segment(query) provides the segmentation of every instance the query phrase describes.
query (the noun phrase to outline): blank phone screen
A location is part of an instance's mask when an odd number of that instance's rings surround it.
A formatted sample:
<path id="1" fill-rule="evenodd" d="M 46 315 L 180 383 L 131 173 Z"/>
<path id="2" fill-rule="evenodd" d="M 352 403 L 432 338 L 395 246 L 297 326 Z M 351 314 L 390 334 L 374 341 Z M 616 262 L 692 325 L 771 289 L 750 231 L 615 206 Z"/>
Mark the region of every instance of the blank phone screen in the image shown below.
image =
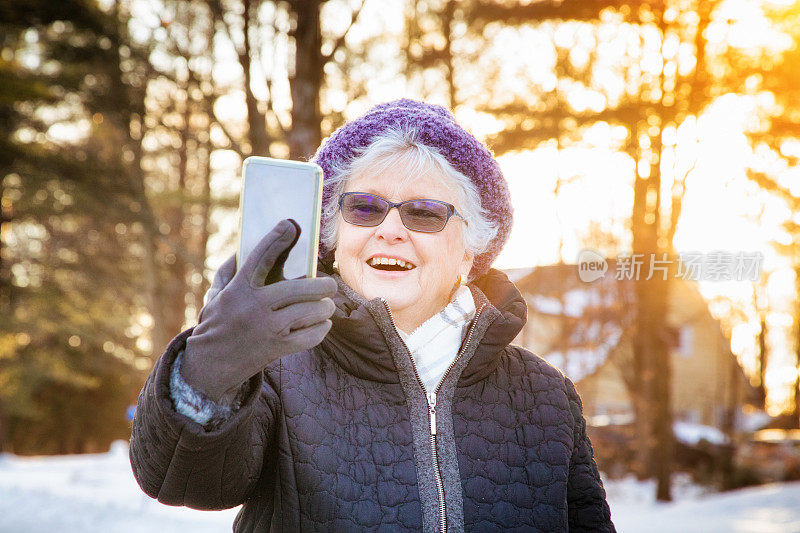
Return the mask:
<path id="1" fill-rule="evenodd" d="M 305 276 L 310 269 L 313 275 L 316 264 L 317 232 L 319 203 L 317 197 L 319 179 L 316 166 L 311 164 L 295 163 L 291 167 L 280 163 L 271 163 L 267 158 L 252 158 L 245 162 L 243 173 L 244 182 L 240 201 L 241 209 L 241 225 L 240 258 L 238 265 L 242 265 L 261 239 L 272 230 L 279 221 L 290 218 L 295 220 L 301 228 L 301 233 L 298 241 L 289 254 L 284 267 L 284 277 L 290 279 Z"/>

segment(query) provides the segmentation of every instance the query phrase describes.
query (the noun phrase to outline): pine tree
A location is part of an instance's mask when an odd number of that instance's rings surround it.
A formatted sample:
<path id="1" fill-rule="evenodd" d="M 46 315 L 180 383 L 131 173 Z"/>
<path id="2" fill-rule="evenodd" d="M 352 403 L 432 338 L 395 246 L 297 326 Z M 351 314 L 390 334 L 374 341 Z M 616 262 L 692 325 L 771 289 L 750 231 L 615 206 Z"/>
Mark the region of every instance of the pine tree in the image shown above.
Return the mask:
<path id="1" fill-rule="evenodd" d="M 142 307 L 137 279 L 139 271 L 127 229 L 140 221 L 133 208 L 137 200 L 130 183 L 126 149 L 127 122 L 122 129 L 117 118 L 129 108 L 129 96 L 113 92 L 113 67 L 119 64 L 116 19 L 93 5 L 76 2 L 19 4 L 5 1 L 0 6 L 3 33 L 2 52 L 4 74 L 0 99 L 4 146 L 1 164 L 3 218 L 3 316 L 0 335 L 5 340 L 0 374 L 4 447 L 20 453 L 62 453 L 100 449 L 129 433 L 124 408 L 134 401 L 141 378 L 143 355 L 130 332 Z"/>

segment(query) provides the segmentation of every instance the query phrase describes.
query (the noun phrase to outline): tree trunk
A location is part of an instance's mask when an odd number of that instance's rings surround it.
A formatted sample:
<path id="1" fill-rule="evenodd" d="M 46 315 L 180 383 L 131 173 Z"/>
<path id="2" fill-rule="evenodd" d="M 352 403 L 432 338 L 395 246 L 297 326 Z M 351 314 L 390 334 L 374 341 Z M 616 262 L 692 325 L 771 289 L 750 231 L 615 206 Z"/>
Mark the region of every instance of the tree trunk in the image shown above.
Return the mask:
<path id="1" fill-rule="evenodd" d="M 0 316 L 10 318 L 12 294 L 10 263 L 10 259 L 8 256 L 6 241 L 11 229 L 12 213 L 11 200 L 4 193 L 4 185 L 3 178 L 0 176 Z"/>
<path id="2" fill-rule="evenodd" d="M 188 236 L 184 230 L 186 213 L 184 204 L 187 193 L 187 178 L 189 155 L 189 127 L 191 112 L 190 103 L 187 97 L 184 104 L 182 125 L 180 132 L 180 145 L 178 152 L 177 185 L 164 217 L 165 221 L 169 228 L 166 232 L 169 238 L 163 246 L 164 251 L 165 277 L 163 281 L 164 295 L 161 306 L 164 311 L 162 324 L 160 328 L 162 337 L 159 341 L 159 347 L 165 347 L 168 342 L 181 331 L 185 321 L 187 285 L 188 266 L 186 257 Z"/>
<path id="3" fill-rule="evenodd" d="M 653 346 L 653 403 L 655 417 L 653 427 L 653 461 L 657 483 L 657 501 L 671 501 L 671 483 L 672 465 L 674 454 L 674 442 L 672 408 L 672 369 L 669 346 L 665 342 L 666 325 L 662 320 L 668 313 L 669 276 L 666 281 L 659 279 L 653 288 L 654 292 L 653 310 L 656 314 L 651 316 L 655 319 L 655 336 Z"/>
<path id="4" fill-rule="evenodd" d="M 201 213 L 202 219 L 201 226 L 200 241 L 198 249 L 201 256 L 200 273 L 205 274 L 205 264 L 207 257 L 207 247 L 211 232 L 211 192 L 210 188 L 211 174 L 211 146 L 210 143 L 205 146 L 204 155 L 203 190 L 202 195 Z M 201 283 L 195 288 L 195 300 L 198 312 L 203 304 L 202 300 L 210 285 L 205 276 L 203 274 Z"/>
<path id="5" fill-rule="evenodd" d="M 139 222 L 142 226 L 143 262 L 141 266 L 148 310 L 154 322 L 151 332 L 152 348 L 156 352 L 166 347 L 162 330 L 165 321 L 162 306 L 164 293 L 159 269 L 158 236 L 157 223 L 146 190 L 142 165 L 143 151 L 141 140 L 144 136 L 146 111 L 145 100 L 148 85 L 144 83 L 135 91 L 125 84 L 120 61 L 116 61 L 110 71 L 112 75 L 109 91 L 118 102 L 133 102 L 130 106 L 124 108 L 109 118 L 118 122 L 116 131 L 124 132 L 124 136 L 120 140 L 120 154 L 127 148 L 134 155 L 130 163 L 120 161 L 120 167 L 126 175 L 125 181 L 129 186 L 130 201 L 138 205 Z M 127 31 L 127 23 L 122 18 L 115 14 L 118 25 L 117 31 L 119 35 L 125 35 Z M 135 120 L 140 135 L 140 139 L 133 139 L 131 132 Z"/>
<path id="6" fill-rule="evenodd" d="M 454 111 L 457 104 L 455 83 L 454 76 L 454 67 L 452 49 L 452 28 L 456 5 L 456 0 L 448 0 L 443 13 L 443 23 L 442 28 L 445 44 L 443 53 L 446 70 L 448 89 L 449 103 L 450 109 Z"/>
<path id="7" fill-rule="evenodd" d="M 10 258 L 6 257 L 6 237 L 10 231 L 12 217 L 10 199 L 4 196 L 4 180 L 0 176 L 0 316 L 4 321 L 9 322 L 13 319 L 11 274 L 10 269 Z M 6 440 L 6 422 L 2 400 L 0 396 L 0 453 L 4 451 L 4 444 Z M 0 358 L 0 374 L 3 370 L 3 362 Z M 0 329 L 0 334 L 5 333 L 5 326 Z M 11 334 L 12 330 L 7 332 Z"/>
<path id="8" fill-rule="evenodd" d="M 652 352 L 652 384 L 653 426 L 652 457 L 657 483 L 657 500 L 662 501 L 671 501 L 671 477 L 674 446 L 673 440 L 671 399 L 672 373 L 669 347 L 667 343 L 667 332 L 669 325 L 665 320 L 668 315 L 670 284 L 673 271 L 672 258 L 668 256 L 667 275 L 653 273 L 649 285 L 647 303 L 645 307 L 650 319 L 650 345 Z M 652 210 L 654 220 L 652 250 L 657 261 L 662 259 L 664 252 L 672 250 L 667 246 L 662 246 L 658 238 L 662 215 L 660 207 L 661 201 L 661 176 L 660 163 L 663 148 L 660 131 L 652 140 L 653 159 L 651 163 L 650 181 L 655 200 Z M 658 126 L 663 129 L 663 122 Z"/>
<path id="9" fill-rule="evenodd" d="M 722 426 L 722 430 L 728 438 L 729 445 L 723 448 L 721 456 L 721 480 L 722 490 L 728 490 L 734 488 L 734 481 L 733 447 L 736 428 L 736 416 L 739 407 L 741 394 L 740 373 L 740 369 L 736 357 L 730 354 L 728 367 L 729 373 L 725 414 Z"/>
<path id="10" fill-rule="evenodd" d="M 253 92 L 251 84 L 252 80 L 251 64 L 252 58 L 252 52 L 250 42 L 250 31 L 253 17 L 257 11 L 252 9 L 255 0 L 244 0 L 244 11 L 243 15 L 244 25 L 244 48 L 239 54 L 239 61 L 244 73 L 245 81 L 244 89 L 247 111 L 247 118 L 249 133 L 250 154 L 268 156 L 270 143 L 266 127 L 266 116 L 258 109 L 258 102 Z"/>
<path id="11" fill-rule="evenodd" d="M 653 472 L 651 460 L 651 424 L 653 417 L 651 412 L 648 391 L 652 385 L 649 353 L 646 334 L 649 330 L 643 305 L 647 295 L 647 288 L 640 282 L 634 280 L 634 330 L 632 340 L 632 359 L 633 372 L 630 390 L 635 419 L 634 430 L 638 446 L 635 451 L 633 469 L 637 476 L 641 480 L 651 477 Z M 641 176 L 636 172 L 634 179 L 632 217 L 631 223 L 632 233 L 632 248 L 633 258 L 641 257 L 640 254 L 645 254 L 652 248 L 654 239 L 649 234 L 645 223 L 647 211 L 646 201 L 648 185 L 648 179 Z M 638 144 L 639 132 L 638 117 L 634 117 L 628 127 L 630 134 L 627 151 L 636 163 L 642 154 Z"/>
<path id="12" fill-rule="evenodd" d="M 321 0 L 295 0 L 290 3 L 297 27 L 294 32 L 295 52 L 294 74 L 290 76 L 290 85 L 292 101 L 292 125 L 287 137 L 290 152 L 289 157 L 295 160 L 306 160 L 312 156 L 321 142 L 321 116 L 319 96 L 324 77 L 323 68 L 323 58 L 321 50 L 322 39 L 320 21 Z"/>
<path id="13" fill-rule="evenodd" d="M 639 279 L 634 282 L 636 301 L 633 348 L 635 379 L 633 399 L 636 418 L 636 432 L 639 445 L 636 462 L 637 472 L 640 478 L 655 476 L 657 480 L 657 498 L 662 501 L 671 500 L 670 485 L 673 444 L 671 405 L 671 365 L 665 320 L 668 310 L 670 280 L 673 274 L 673 258 L 663 254 L 670 249 L 659 242 L 661 187 L 660 158 L 662 147 L 659 128 L 659 133 L 651 138 L 651 151 L 650 172 L 648 177 L 637 176 L 634 183 L 633 232 L 633 257 L 642 261 Z M 666 273 L 651 269 L 651 261 L 660 261 L 667 257 Z"/>
<path id="14" fill-rule="evenodd" d="M 766 389 L 766 373 L 768 353 L 767 352 L 767 328 L 766 315 L 763 311 L 759 310 L 759 316 L 760 330 L 758 334 L 758 352 L 757 357 L 759 369 L 759 380 L 757 392 L 758 394 L 758 400 L 762 408 L 766 409 L 767 390 Z"/>

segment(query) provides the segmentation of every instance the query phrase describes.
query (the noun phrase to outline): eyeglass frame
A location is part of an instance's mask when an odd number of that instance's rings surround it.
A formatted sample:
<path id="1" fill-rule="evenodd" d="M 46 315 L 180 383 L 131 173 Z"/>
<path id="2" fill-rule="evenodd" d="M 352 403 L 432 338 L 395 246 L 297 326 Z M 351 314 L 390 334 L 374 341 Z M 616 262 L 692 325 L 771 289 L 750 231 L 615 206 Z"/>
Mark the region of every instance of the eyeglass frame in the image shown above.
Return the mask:
<path id="1" fill-rule="evenodd" d="M 425 198 L 420 198 L 407 200 L 397 203 L 393 202 L 378 195 L 371 193 L 355 191 L 342 193 L 339 197 L 338 204 L 340 212 L 342 212 L 342 205 L 346 196 L 357 194 L 365 195 L 375 197 L 388 203 L 389 207 L 383 217 L 378 223 L 371 225 L 358 224 L 350 222 L 345 219 L 347 223 L 362 227 L 376 227 L 383 223 L 391 210 L 396 207 L 399 213 L 400 206 L 410 202 L 425 201 L 441 204 L 447 207 L 448 213 L 442 228 L 436 231 L 426 231 L 409 228 L 403 220 L 402 216 L 400 216 L 401 221 L 406 229 L 417 232 L 430 234 L 440 232 L 444 230 L 451 217 L 457 216 L 468 225 L 467 219 L 459 213 L 455 206 L 447 202 L 440 200 Z"/>

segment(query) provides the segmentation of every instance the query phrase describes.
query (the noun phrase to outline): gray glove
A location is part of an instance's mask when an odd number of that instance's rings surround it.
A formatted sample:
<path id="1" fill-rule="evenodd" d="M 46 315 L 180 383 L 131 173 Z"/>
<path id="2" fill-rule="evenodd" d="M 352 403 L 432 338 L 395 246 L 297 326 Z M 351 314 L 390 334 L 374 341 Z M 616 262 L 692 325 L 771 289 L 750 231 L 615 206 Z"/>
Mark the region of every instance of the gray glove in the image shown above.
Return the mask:
<path id="1" fill-rule="evenodd" d="M 300 229 L 293 220 L 283 220 L 259 242 L 239 271 L 235 273 L 235 256 L 231 257 L 220 267 L 206 297 L 208 301 L 201 311 L 199 323 L 187 340 L 181 372 L 186 382 L 216 402 L 224 403 L 233 398 L 242 384 L 278 358 L 310 348 L 319 344 L 330 329 L 330 319 L 335 309 L 332 297 L 337 291 L 336 281 L 329 277 L 284 280 L 283 267 L 289 252 L 297 241 Z"/>

